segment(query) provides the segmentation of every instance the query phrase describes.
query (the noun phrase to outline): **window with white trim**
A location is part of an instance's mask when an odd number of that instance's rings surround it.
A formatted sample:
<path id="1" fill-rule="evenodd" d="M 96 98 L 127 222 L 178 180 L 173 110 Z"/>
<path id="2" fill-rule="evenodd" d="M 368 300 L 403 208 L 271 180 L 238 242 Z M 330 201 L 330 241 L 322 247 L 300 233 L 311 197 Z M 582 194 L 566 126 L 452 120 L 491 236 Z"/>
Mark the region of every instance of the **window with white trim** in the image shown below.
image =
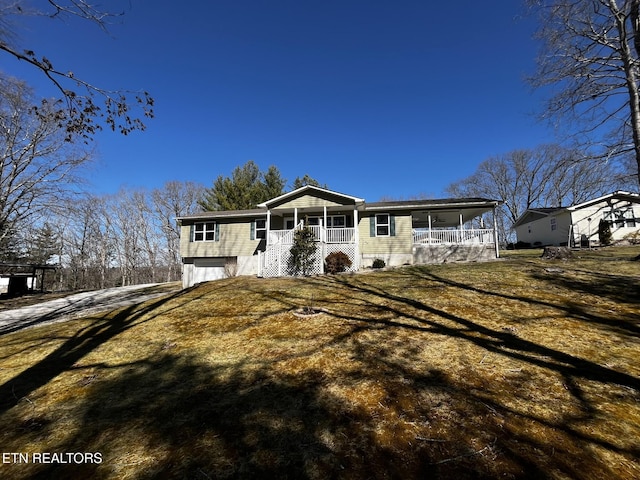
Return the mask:
<path id="1" fill-rule="evenodd" d="M 385 236 L 390 236 L 390 218 L 389 214 L 375 214 L 375 233 L 376 237 Z"/>
<path id="2" fill-rule="evenodd" d="M 215 222 L 204 222 L 200 223 L 195 223 L 193 230 L 193 242 L 211 241 L 215 241 L 215 234 L 217 226 Z"/>
<path id="3" fill-rule="evenodd" d="M 330 228 L 345 228 L 346 226 L 346 219 L 345 215 L 334 215 L 330 216 L 327 216 L 327 227 Z"/>
<path id="4" fill-rule="evenodd" d="M 613 208 L 609 211 L 604 213 L 604 220 L 608 221 L 612 228 L 636 227 L 636 220 L 634 215 L 633 208 L 630 206 L 623 208 Z"/>
<path id="5" fill-rule="evenodd" d="M 266 237 L 266 219 L 257 219 L 255 222 L 255 238 L 258 239 L 265 239 Z"/>

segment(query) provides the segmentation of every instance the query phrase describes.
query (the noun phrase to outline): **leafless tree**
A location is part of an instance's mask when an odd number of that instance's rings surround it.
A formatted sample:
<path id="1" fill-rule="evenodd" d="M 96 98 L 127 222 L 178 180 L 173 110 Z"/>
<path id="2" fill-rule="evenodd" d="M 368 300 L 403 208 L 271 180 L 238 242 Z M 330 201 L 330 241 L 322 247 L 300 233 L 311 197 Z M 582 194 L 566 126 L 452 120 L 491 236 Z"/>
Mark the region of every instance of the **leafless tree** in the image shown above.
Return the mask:
<path id="1" fill-rule="evenodd" d="M 636 165 L 640 167 L 640 0 L 529 0 L 529 4 L 539 16 L 540 22 L 538 37 L 542 43 L 537 72 L 531 79 L 533 86 L 551 88 L 551 94 L 544 113 L 549 117 L 569 120 L 573 131 L 579 133 L 580 141 L 586 142 L 604 162 L 632 152 Z M 636 185 L 640 184 L 640 174 L 636 168 Z"/>
<path id="2" fill-rule="evenodd" d="M 44 100 L 36 107 L 30 89 L 22 82 L 6 77 L 0 77 L 0 242 L 23 225 L 53 211 L 63 203 L 63 199 L 76 190 L 79 183 L 79 174 L 84 166 L 91 160 L 91 154 L 75 147 L 65 140 L 65 133 L 59 129 L 60 117 L 54 105 Z"/>
<path id="3" fill-rule="evenodd" d="M 589 198 L 617 189 L 617 174 L 612 164 L 585 159 L 581 152 L 556 145 L 543 145 L 534 149 L 518 150 L 489 158 L 481 163 L 474 174 L 447 187 L 447 192 L 455 196 L 472 197 L 476 196 L 501 200 L 503 204 L 499 211 L 500 216 L 496 219 L 500 232 L 500 238 L 504 241 L 510 240 L 510 226 L 530 207 L 560 207 L 582 202 Z"/>
<path id="4" fill-rule="evenodd" d="M 200 209 L 198 204 L 205 190 L 203 185 L 192 182 L 169 181 L 162 188 L 153 190 L 151 194 L 151 201 L 156 227 L 164 239 L 165 263 L 167 267 L 167 281 L 179 280 L 180 266 L 180 256 L 179 251 L 180 233 L 176 218 L 187 214 L 194 213 Z"/>
<path id="5" fill-rule="evenodd" d="M 136 276 L 143 264 L 142 256 L 143 248 L 143 226 L 141 220 L 141 216 L 138 211 L 137 201 L 135 191 L 122 189 L 116 194 L 109 198 L 107 210 L 107 221 L 114 238 L 114 249 L 116 257 L 115 261 L 120 271 L 120 284 L 124 286 L 138 283 Z"/>
<path id="6" fill-rule="evenodd" d="M 53 19 L 80 19 L 92 22 L 103 30 L 107 29 L 109 19 L 123 14 L 108 11 L 85 0 L 50 0 L 33 3 L 22 0 L 0 0 L 0 49 L 13 59 L 27 63 L 39 71 L 53 84 L 60 94 L 60 101 L 50 103 L 49 108 L 54 110 L 60 127 L 64 130 L 66 139 L 70 141 L 80 138 L 87 140 L 104 125 L 125 135 L 134 130 L 145 130 L 144 119 L 153 118 L 153 98 L 145 91 L 140 92 L 107 90 L 81 78 L 76 77 L 70 69 L 54 67 L 53 60 L 22 45 L 15 27 L 20 18 L 37 15 L 49 17 Z"/>
<path id="7" fill-rule="evenodd" d="M 197 211 L 204 186 L 195 183 L 172 181 L 151 192 L 140 188 L 123 188 L 115 195 L 96 196 L 92 195 L 77 196 L 65 203 L 55 217 L 50 217 L 50 223 L 56 227 L 56 236 L 59 240 L 57 259 L 60 266 L 58 288 L 62 290 L 92 289 L 151 282 L 174 281 L 180 279 L 179 232 L 177 228 L 176 217 Z"/>
<path id="8" fill-rule="evenodd" d="M 58 216 L 57 222 L 62 240 L 61 266 L 67 270 L 66 280 L 61 288 L 75 290 L 81 289 L 102 288 L 109 286 L 109 272 L 114 264 L 114 236 L 109 227 L 108 216 L 105 203 L 102 198 L 94 196 L 89 196 L 75 199 L 67 204 L 67 214 Z"/>

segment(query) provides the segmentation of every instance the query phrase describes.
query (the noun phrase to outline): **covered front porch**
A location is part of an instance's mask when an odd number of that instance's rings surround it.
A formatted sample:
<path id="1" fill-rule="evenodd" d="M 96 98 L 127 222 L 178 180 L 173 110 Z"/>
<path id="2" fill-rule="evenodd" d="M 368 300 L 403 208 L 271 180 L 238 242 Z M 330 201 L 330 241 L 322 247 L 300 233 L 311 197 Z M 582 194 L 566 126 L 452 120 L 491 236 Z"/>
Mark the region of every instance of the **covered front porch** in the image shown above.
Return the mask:
<path id="1" fill-rule="evenodd" d="M 265 223 L 265 232 L 266 244 L 264 252 L 259 252 L 259 276 L 268 277 L 287 275 L 289 269 L 290 251 L 294 241 L 295 232 L 305 227 L 311 229 L 317 248 L 311 274 L 324 274 L 324 259 L 331 253 L 340 251 L 346 254 L 352 262 L 351 271 L 356 271 L 359 267 L 358 242 L 358 231 L 356 227 L 358 219 L 358 213 L 357 209 L 345 210 L 343 206 L 337 207 L 330 207 L 324 206 L 320 209 L 316 208 L 300 208 L 268 210 Z"/>
<path id="2" fill-rule="evenodd" d="M 495 210 L 492 216 L 492 225 L 486 225 L 484 215 L 493 210 L 484 206 L 466 208 L 419 211 L 412 212 L 412 227 L 413 259 L 414 263 L 441 263 L 449 261 L 474 261 L 495 258 L 499 256 L 497 229 L 495 222 Z"/>
<path id="3" fill-rule="evenodd" d="M 472 244 L 497 244 L 497 231 L 495 223 L 495 215 L 493 215 L 493 225 L 486 225 L 484 215 L 492 211 L 492 208 L 482 207 L 430 210 L 412 211 L 412 231 L 414 244 L 451 244 L 455 245 Z"/>
<path id="4" fill-rule="evenodd" d="M 442 244 L 447 245 L 485 244 L 495 244 L 495 237 L 493 229 L 479 228 L 453 228 L 451 229 L 413 229 L 413 243 L 417 244 L 438 245 Z"/>
<path id="5" fill-rule="evenodd" d="M 295 230 L 305 226 L 311 229 L 317 242 L 332 244 L 356 244 L 358 240 L 358 234 L 356 226 L 358 221 L 358 209 L 346 210 L 343 206 L 335 207 L 324 206 L 320 208 L 297 208 L 281 209 L 273 211 L 267 210 L 265 225 L 266 235 L 266 247 L 278 244 L 292 245 Z"/>

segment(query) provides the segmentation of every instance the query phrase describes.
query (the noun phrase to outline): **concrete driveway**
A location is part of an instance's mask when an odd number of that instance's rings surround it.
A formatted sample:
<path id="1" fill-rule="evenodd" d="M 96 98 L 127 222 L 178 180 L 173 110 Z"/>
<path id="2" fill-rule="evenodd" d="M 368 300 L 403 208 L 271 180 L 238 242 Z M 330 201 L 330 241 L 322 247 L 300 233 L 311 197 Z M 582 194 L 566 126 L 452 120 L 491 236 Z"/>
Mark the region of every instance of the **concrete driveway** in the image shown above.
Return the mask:
<path id="1" fill-rule="evenodd" d="M 53 323 L 70 319 L 94 314 L 140 303 L 168 294 L 166 291 L 161 292 L 147 293 L 140 291 L 162 284 L 143 284 L 74 294 L 69 296 L 33 305 L 10 310 L 0 311 L 0 335 L 33 326 Z"/>

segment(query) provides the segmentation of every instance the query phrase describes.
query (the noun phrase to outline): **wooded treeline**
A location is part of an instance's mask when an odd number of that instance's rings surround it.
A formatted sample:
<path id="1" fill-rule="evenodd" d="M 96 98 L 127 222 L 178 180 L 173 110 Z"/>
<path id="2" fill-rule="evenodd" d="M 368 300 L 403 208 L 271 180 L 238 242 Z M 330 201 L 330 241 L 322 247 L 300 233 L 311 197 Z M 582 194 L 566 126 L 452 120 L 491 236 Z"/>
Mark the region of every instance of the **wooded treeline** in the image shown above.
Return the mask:
<path id="1" fill-rule="evenodd" d="M 168 182 L 161 188 L 149 191 L 142 189 L 123 189 L 114 195 L 103 196 L 87 195 L 74 197 L 35 222 L 14 232 L 4 244 L 2 250 L 2 261 L 54 265 L 58 267 L 55 272 L 47 271 L 46 289 L 59 291 L 107 288 L 117 286 L 156 282 L 176 281 L 181 279 L 181 263 L 179 251 L 179 232 L 176 217 L 194 212 L 199 209 L 198 202 L 201 198 L 204 187 L 191 182 Z"/>

